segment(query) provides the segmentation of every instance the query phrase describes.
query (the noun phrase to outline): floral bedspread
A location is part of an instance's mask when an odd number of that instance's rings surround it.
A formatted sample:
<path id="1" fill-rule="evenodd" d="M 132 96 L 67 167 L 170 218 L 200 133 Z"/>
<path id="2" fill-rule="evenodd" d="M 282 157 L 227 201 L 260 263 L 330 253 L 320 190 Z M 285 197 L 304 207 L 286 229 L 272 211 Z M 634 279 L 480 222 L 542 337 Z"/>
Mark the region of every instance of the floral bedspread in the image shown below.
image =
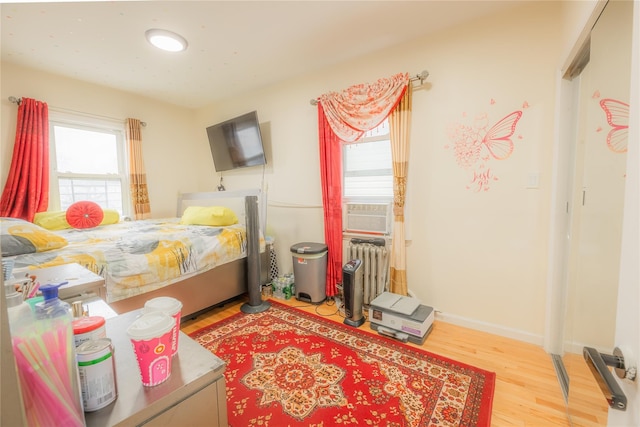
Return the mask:
<path id="1" fill-rule="evenodd" d="M 105 278 L 107 286 L 107 301 L 113 302 L 160 288 L 179 280 L 246 256 L 247 246 L 245 226 L 241 224 L 224 227 L 181 225 L 178 218 L 168 218 L 125 222 L 88 229 L 68 229 L 54 232 L 67 239 L 68 245 L 60 249 L 15 256 L 15 268 L 26 267 L 42 268 L 69 263 L 76 263 Z"/>

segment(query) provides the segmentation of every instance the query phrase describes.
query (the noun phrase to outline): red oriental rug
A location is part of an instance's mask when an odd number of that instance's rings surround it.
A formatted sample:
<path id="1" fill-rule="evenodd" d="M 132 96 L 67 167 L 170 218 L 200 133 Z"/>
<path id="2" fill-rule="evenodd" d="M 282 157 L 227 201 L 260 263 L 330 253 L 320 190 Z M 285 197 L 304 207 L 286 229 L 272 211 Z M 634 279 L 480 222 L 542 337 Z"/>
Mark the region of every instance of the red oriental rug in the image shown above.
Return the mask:
<path id="1" fill-rule="evenodd" d="M 233 427 L 258 426 L 325 426 L 348 425 L 385 426 L 488 426 L 490 422 L 495 379 L 494 373 L 456 362 L 376 334 L 348 326 L 272 301 L 272 307 L 265 312 L 254 314 L 239 313 L 189 335 L 226 362 L 227 403 L 229 424 Z"/>

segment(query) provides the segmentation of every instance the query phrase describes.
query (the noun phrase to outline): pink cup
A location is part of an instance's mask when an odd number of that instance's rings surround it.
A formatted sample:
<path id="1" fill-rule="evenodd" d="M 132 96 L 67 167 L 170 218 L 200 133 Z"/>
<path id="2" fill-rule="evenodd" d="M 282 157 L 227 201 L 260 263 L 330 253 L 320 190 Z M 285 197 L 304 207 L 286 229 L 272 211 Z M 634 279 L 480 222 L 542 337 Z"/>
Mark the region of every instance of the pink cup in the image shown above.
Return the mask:
<path id="1" fill-rule="evenodd" d="M 171 374 L 172 356 L 172 332 L 175 326 L 175 322 L 173 318 L 161 312 L 145 313 L 134 321 L 126 331 L 131 341 L 138 364 L 143 386 L 155 386 L 167 380 Z"/>
<path id="2" fill-rule="evenodd" d="M 182 303 L 177 299 L 170 297 L 158 297 L 147 301 L 144 306 L 143 312 L 146 313 L 157 311 L 161 312 L 172 317 L 175 322 L 175 326 L 172 332 L 172 356 L 178 353 L 178 342 L 180 327 Z"/>

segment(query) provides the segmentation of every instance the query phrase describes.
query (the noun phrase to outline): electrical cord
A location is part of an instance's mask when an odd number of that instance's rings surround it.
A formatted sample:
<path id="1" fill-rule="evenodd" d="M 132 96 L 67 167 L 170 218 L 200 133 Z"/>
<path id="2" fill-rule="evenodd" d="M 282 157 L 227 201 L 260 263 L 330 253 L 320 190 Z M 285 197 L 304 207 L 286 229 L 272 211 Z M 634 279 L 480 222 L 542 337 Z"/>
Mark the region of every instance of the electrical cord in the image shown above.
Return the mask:
<path id="1" fill-rule="evenodd" d="M 290 305 L 291 307 L 296 308 L 307 308 L 314 307 L 315 314 L 324 317 L 330 317 L 336 315 L 344 319 L 346 318 L 346 315 L 340 311 L 340 307 L 335 306 L 337 305 L 335 300 L 333 297 L 329 297 L 321 304 L 314 304 L 294 305 Z M 369 321 L 368 317 L 369 305 L 363 305 L 363 316 L 365 320 L 365 323 Z M 318 310 L 324 306 L 329 307 L 337 307 L 335 310 L 329 313 L 323 313 Z"/>

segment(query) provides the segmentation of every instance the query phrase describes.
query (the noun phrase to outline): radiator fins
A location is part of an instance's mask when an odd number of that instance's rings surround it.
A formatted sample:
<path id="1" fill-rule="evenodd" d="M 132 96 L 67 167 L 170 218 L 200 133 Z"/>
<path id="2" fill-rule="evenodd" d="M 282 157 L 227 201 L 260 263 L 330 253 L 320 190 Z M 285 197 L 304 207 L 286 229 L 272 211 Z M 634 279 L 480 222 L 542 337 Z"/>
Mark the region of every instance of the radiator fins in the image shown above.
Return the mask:
<path id="1" fill-rule="evenodd" d="M 364 304 L 369 305 L 371 301 L 387 289 L 389 258 L 389 252 L 385 246 L 379 246 L 368 243 L 355 243 L 351 242 L 348 246 L 348 253 L 349 259 L 360 259 L 363 264 L 364 278 L 363 276 L 364 296 Z"/>

